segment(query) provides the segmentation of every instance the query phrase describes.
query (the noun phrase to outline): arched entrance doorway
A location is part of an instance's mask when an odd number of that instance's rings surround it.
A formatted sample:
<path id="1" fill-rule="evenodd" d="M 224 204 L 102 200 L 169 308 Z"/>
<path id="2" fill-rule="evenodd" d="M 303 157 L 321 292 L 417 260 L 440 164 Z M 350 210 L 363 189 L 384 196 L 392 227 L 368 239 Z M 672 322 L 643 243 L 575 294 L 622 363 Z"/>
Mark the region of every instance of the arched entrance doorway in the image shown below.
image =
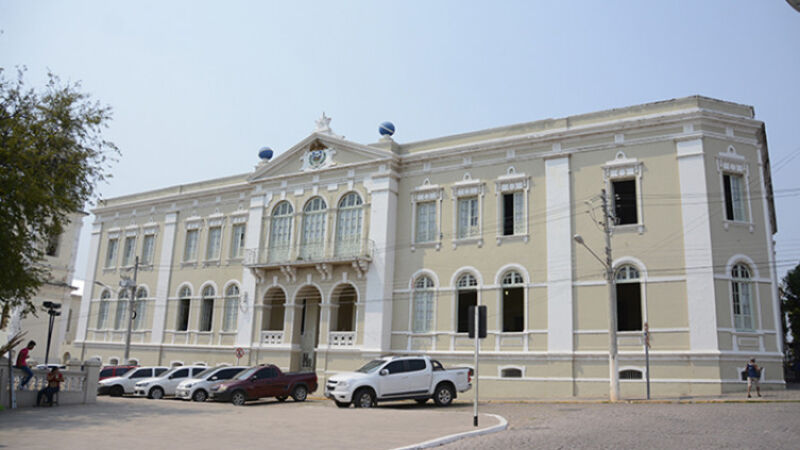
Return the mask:
<path id="1" fill-rule="evenodd" d="M 320 291 L 314 286 L 307 285 L 301 288 L 295 296 L 296 313 L 294 321 L 292 342 L 300 342 L 300 350 L 299 355 L 292 354 L 292 368 L 296 367 L 301 371 L 314 371 L 316 366 L 316 351 L 319 341 L 320 305 L 322 298 Z"/>
<path id="2" fill-rule="evenodd" d="M 283 290 L 278 287 L 273 287 L 266 292 L 264 296 L 261 326 L 261 331 L 284 331 L 284 321 L 286 296 Z"/>

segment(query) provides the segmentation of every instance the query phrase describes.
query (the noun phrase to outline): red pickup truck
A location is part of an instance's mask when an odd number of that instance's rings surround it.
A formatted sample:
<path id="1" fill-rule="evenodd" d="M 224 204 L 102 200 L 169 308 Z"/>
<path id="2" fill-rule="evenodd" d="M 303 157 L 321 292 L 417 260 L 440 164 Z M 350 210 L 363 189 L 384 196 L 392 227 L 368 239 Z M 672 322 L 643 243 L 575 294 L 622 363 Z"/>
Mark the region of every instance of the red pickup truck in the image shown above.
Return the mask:
<path id="1" fill-rule="evenodd" d="M 296 401 L 300 402 L 305 401 L 308 393 L 313 392 L 317 389 L 317 375 L 313 372 L 283 373 L 277 366 L 269 364 L 249 368 L 233 379 L 211 387 L 210 399 L 218 401 L 229 401 L 238 406 L 243 405 L 246 401 L 269 397 L 275 397 L 279 401 L 284 401 L 290 396 Z"/>

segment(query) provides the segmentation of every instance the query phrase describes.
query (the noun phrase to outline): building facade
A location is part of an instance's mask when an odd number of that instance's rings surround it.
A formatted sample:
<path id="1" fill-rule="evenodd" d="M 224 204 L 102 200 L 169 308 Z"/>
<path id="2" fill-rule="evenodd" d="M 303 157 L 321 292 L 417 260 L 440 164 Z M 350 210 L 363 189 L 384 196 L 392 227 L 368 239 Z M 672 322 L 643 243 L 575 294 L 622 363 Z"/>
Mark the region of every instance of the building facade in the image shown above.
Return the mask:
<path id="1" fill-rule="evenodd" d="M 0 329 L 0 342 L 6 342 L 8 338 L 20 331 L 26 331 L 24 344 L 33 339 L 38 344 L 30 354 L 30 358 L 38 363 L 44 363 L 47 356 L 49 363 L 58 362 L 65 363 L 75 355 L 70 353 L 70 344 L 75 337 L 80 300 L 73 295 L 75 288 L 73 281 L 82 221 L 87 213 L 79 212 L 69 215 L 69 223 L 65 225 L 61 234 L 50 238 L 40 244 L 44 253 L 42 264 L 49 269 L 49 276 L 31 300 L 37 307 L 37 315 L 29 314 L 23 316 L 21 307 L 14 308 L 6 329 Z M 49 316 L 42 304 L 47 301 L 60 304 L 60 315 L 54 318 L 49 355 L 46 355 L 49 326 Z"/>
<path id="2" fill-rule="evenodd" d="M 765 131 L 749 106 L 696 96 L 593 113 L 528 123 L 405 144 L 386 136 L 370 146 L 351 142 L 333 133 L 324 114 L 309 137 L 249 173 L 106 200 L 95 210 L 90 261 L 73 352 L 112 363 L 122 356 L 130 294 L 113 290 L 140 257 L 130 355 L 141 364 L 233 363 L 237 346 L 247 351 L 242 363 L 270 362 L 291 370 L 315 370 L 322 379 L 334 372 L 354 369 L 371 358 L 386 353 L 426 353 L 448 365 L 471 366 L 474 343 L 466 335 L 468 306 L 480 304 L 488 306 L 488 337 L 482 341 L 481 392 L 493 397 L 531 398 L 605 395 L 608 391 L 609 305 L 604 266 L 572 239 L 579 233 L 589 248 L 602 252 L 605 235 L 599 227 L 601 191 L 607 192 L 614 221 L 612 243 L 617 302 L 619 365 L 623 396 L 643 396 L 645 367 L 643 328 L 650 329 L 650 377 L 655 395 L 710 394 L 739 388 L 745 360 L 755 356 L 764 367 L 764 384 L 783 388 L 777 288 L 772 235 L 776 232 Z"/>

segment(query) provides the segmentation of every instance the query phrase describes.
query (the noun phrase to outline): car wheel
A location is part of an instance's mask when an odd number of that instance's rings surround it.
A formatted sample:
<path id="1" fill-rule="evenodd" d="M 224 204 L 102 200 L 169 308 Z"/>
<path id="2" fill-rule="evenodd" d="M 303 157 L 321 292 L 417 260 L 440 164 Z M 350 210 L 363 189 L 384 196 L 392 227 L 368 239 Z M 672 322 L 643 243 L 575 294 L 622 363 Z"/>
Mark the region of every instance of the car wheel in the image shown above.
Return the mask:
<path id="1" fill-rule="evenodd" d="M 291 395 L 294 401 L 300 402 L 305 401 L 307 397 L 308 391 L 306 387 L 302 385 L 297 385 L 294 389 Z"/>
<path id="2" fill-rule="evenodd" d="M 149 392 L 149 393 L 148 397 L 152 399 L 157 399 L 155 400 L 162 399 L 164 396 L 164 392 L 162 388 L 158 387 L 153 387 Z"/>
<path id="3" fill-rule="evenodd" d="M 428 400 L 427 398 L 423 399 L 415 399 L 416 403 L 421 405 L 425 404 Z"/>
<path id="4" fill-rule="evenodd" d="M 285 396 L 277 396 L 276 398 L 278 402 L 283 402 L 289 397 Z"/>
<path id="5" fill-rule="evenodd" d="M 342 408 L 348 408 L 350 405 L 350 403 L 346 402 L 342 402 L 334 400 L 335 403 L 337 407 Z"/>
<path id="6" fill-rule="evenodd" d="M 363 388 L 365 389 L 361 389 L 355 393 L 353 403 L 356 408 L 369 408 L 375 405 L 375 397 L 372 391 L 369 389 Z"/>
<path id="7" fill-rule="evenodd" d="M 203 402 L 207 400 L 208 396 L 204 389 L 197 389 L 192 396 L 192 400 L 196 401 L 197 402 Z"/>
<path id="8" fill-rule="evenodd" d="M 124 394 L 124 390 L 122 386 L 118 385 L 112 387 L 110 391 L 110 395 L 116 397 L 120 397 Z"/>
<path id="9" fill-rule="evenodd" d="M 434 400 L 437 406 L 447 406 L 451 404 L 454 396 L 453 389 L 449 384 L 442 383 L 438 385 L 434 393 Z"/>
<path id="10" fill-rule="evenodd" d="M 231 399 L 232 404 L 236 406 L 243 406 L 246 401 L 246 397 L 244 392 L 242 391 L 237 391 L 232 394 Z"/>

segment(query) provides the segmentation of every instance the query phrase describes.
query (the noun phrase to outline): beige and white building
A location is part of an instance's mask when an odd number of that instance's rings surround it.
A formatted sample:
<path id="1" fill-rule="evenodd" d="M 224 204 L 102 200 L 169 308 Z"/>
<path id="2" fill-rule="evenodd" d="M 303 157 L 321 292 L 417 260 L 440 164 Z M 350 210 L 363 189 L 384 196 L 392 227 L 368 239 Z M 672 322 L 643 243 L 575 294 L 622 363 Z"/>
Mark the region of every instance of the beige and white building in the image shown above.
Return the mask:
<path id="1" fill-rule="evenodd" d="M 309 136 L 249 173 L 105 200 L 97 209 L 74 353 L 112 363 L 122 357 L 128 298 L 113 289 L 140 256 L 131 355 L 140 364 L 234 363 L 236 346 L 245 349 L 244 364 L 270 362 L 291 370 L 315 370 L 322 379 L 333 372 L 353 369 L 379 354 L 423 352 L 449 365 L 472 365 L 473 343 L 466 336 L 467 308 L 477 303 L 489 306 L 489 334 L 482 343 L 481 392 L 492 397 L 534 398 L 539 397 L 602 396 L 608 392 L 608 293 L 603 266 L 572 238 L 580 233 L 589 247 L 602 253 L 605 237 L 594 220 L 603 215 L 596 200 L 603 188 L 610 193 L 615 221 L 612 243 L 617 286 L 619 363 L 623 396 L 643 396 L 645 365 L 642 331 L 646 322 L 651 332 L 650 375 L 654 395 L 710 394 L 739 389 L 745 360 L 755 356 L 764 367 L 764 384 L 782 388 L 782 348 L 772 234 L 776 231 L 765 130 L 749 106 L 696 96 L 407 143 L 385 137 L 370 145 L 351 142 L 333 133 L 325 116 Z"/>

